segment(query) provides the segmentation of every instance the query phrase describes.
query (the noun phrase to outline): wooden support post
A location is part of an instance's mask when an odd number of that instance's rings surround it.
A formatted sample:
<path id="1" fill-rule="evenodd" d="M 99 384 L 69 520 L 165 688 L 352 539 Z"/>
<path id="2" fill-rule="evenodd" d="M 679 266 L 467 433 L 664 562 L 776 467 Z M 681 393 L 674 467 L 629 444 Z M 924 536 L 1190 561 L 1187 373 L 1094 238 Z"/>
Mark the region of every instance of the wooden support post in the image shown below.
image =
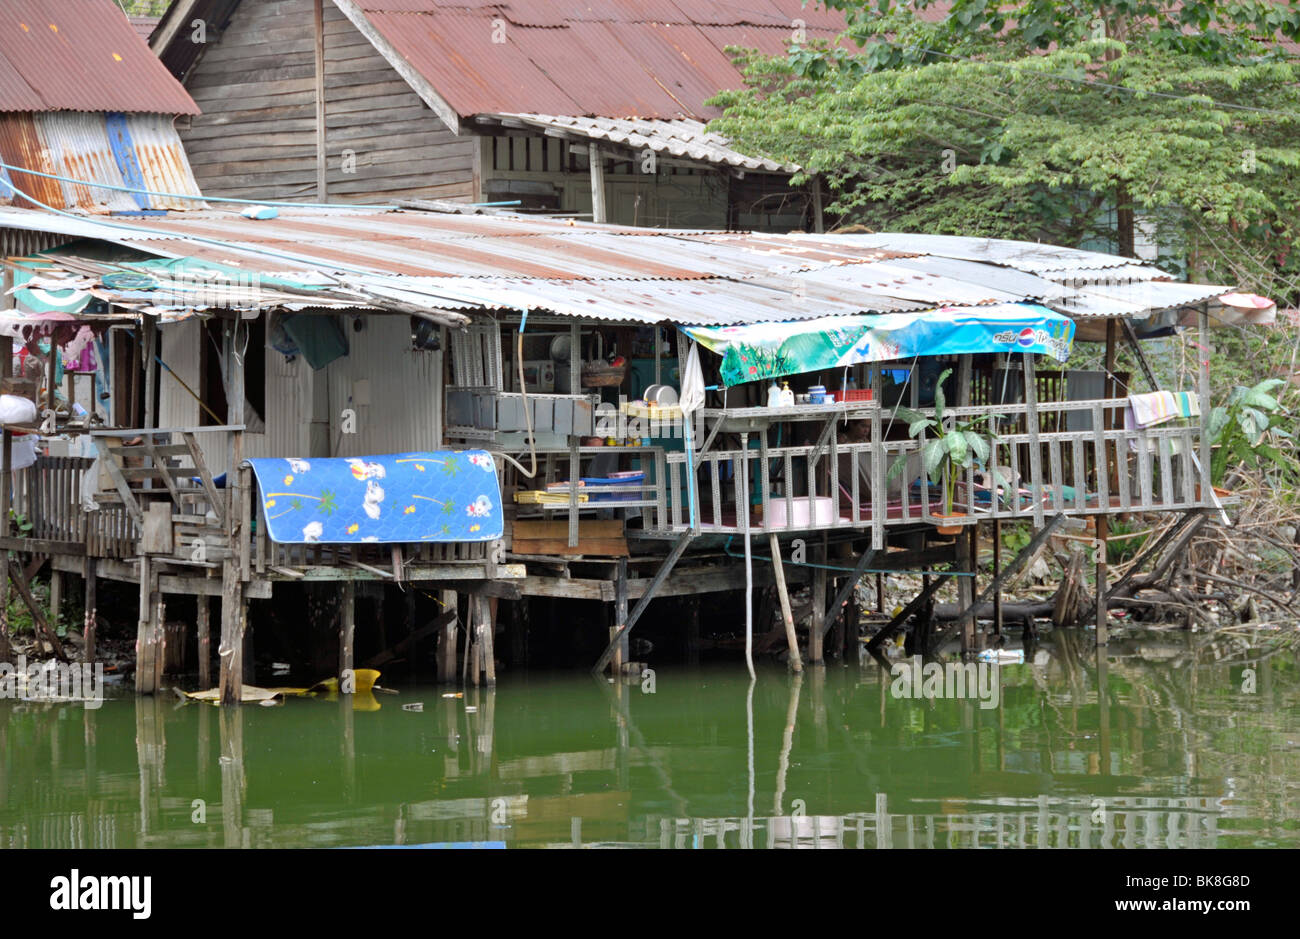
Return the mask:
<path id="1" fill-rule="evenodd" d="M 165 596 L 158 585 L 158 576 L 156 572 L 152 575 L 151 598 L 150 642 L 152 646 L 151 663 L 153 670 L 153 690 L 156 694 L 161 689 L 166 660 L 165 619 Z"/>
<path id="2" fill-rule="evenodd" d="M 324 0 L 313 0 L 314 47 L 315 135 L 316 157 L 316 201 L 323 204 L 328 201 L 326 173 L 327 165 L 326 132 L 325 55 Z"/>
<path id="3" fill-rule="evenodd" d="M 773 531 L 769 536 L 769 546 L 772 558 L 773 570 L 789 652 L 789 664 L 792 670 L 797 673 L 802 672 L 802 661 L 783 569 L 783 564 L 778 536 Z M 814 594 L 813 602 L 814 620 L 820 609 L 820 602 Z M 810 633 L 810 656 L 811 654 L 811 638 L 817 630 L 815 621 Z M 759 628 L 766 628 L 767 623 L 762 623 Z"/>
<path id="4" fill-rule="evenodd" d="M 496 680 L 494 641 L 495 637 L 495 603 L 483 593 L 473 598 L 478 603 L 478 626 L 480 634 L 480 645 L 485 684 L 490 688 L 495 686 Z"/>
<path id="5" fill-rule="evenodd" d="M 440 632 L 437 651 L 437 679 L 439 683 L 447 684 L 456 682 L 457 647 L 459 627 L 459 618 L 454 614 L 448 623 L 444 625 Z M 455 591 L 444 590 L 440 592 L 440 599 L 444 612 L 457 613 L 457 595 Z"/>
<path id="6" fill-rule="evenodd" d="M 247 552 L 240 550 L 241 542 L 249 536 L 244 527 L 244 488 L 241 481 L 240 465 L 243 461 L 243 431 L 231 431 L 227 440 L 227 488 L 226 525 L 230 538 L 231 556 L 223 560 L 222 607 L 219 684 L 222 705 L 237 704 L 242 698 L 244 629 L 247 615 L 247 602 L 241 560 Z M 223 334 L 223 348 L 227 397 L 227 421 L 229 425 L 243 427 L 245 412 L 245 394 L 243 344 L 239 336 L 243 321 L 237 319 L 226 324 Z"/>
<path id="7" fill-rule="evenodd" d="M 1096 641 L 1100 646 L 1108 643 L 1108 609 L 1105 599 L 1107 593 L 1109 522 L 1109 516 L 1104 513 L 1096 517 L 1095 525 L 1096 541 L 1095 574 L 1097 602 L 1095 612 Z M 1114 317 L 1107 320 L 1104 368 L 1106 374 L 1105 381 L 1111 392 L 1107 397 L 1114 397 L 1118 392 L 1118 385 L 1114 377 L 1116 362 L 1118 325 Z M 1114 423 L 1112 409 L 1107 408 L 1107 426 Z M 1121 449 L 1117 448 L 1117 453 L 1122 453 Z"/>
<path id="8" fill-rule="evenodd" d="M 7 428 L 0 432 L 0 536 L 8 538 L 11 532 L 10 518 L 13 475 L 11 470 L 12 460 L 12 434 Z M 7 549 L 0 552 L 0 602 L 0 661 L 9 661 L 12 657 L 8 608 L 10 589 L 10 580 L 8 574 L 8 561 L 9 553 Z M 13 340 L 8 337 L 0 337 L 0 383 L 12 377 L 13 353 Z M 9 308 L 13 306 L 13 299 L 8 290 L 13 284 L 13 269 L 3 266 L 3 290 L 0 294 L 0 307 Z"/>
<path id="9" fill-rule="evenodd" d="M 684 552 L 693 537 L 693 532 L 687 531 L 681 534 L 650 581 L 638 602 L 629 614 L 626 624 L 622 624 L 622 639 L 626 639 L 655 594 Z M 593 675 L 602 673 L 612 658 L 616 649 L 620 643 L 619 639 L 612 639 L 593 667 Z"/>
<path id="10" fill-rule="evenodd" d="M 615 675 L 621 675 L 629 658 L 629 645 L 626 636 L 620 636 L 622 624 L 626 622 L 628 613 L 628 569 L 627 558 L 621 557 L 618 562 L 615 584 L 615 600 L 613 612 L 614 621 L 610 628 L 610 640 L 619 639 L 618 647 L 612 660 L 612 667 Z"/>
<path id="11" fill-rule="evenodd" d="M 820 177 L 814 175 L 809 182 L 812 197 L 813 231 L 819 234 L 824 233 L 825 229 L 823 206 L 823 197 Z"/>
<path id="12" fill-rule="evenodd" d="M 1023 358 L 1023 375 L 1027 433 L 1029 440 L 1030 481 L 1029 486 L 1034 528 L 1041 528 L 1044 523 L 1042 463 L 1041 454 L 1035 365 L 1032 353 L 1024 353 Z"/>
<path id="13" fill-rule="evenodd" d="M 83 625 L 83 661 L 87 663 L 94 663 L 96 654 L 97 596 L 97 563 L 94 557 L 88 557 L 85 562 L 84 616 Z"/>
<path id="14" fill-rule="evenodd" d="M 818 665 L 823 663 L 823 648 L 826 629 L 829 622 L 833 622 L 833 618 L 838 611 L 834 609 L 828 611 L 824 606 L 826 602 L 826 593 L 827 573 L 825 567 L 826 553 L 824 535 L 822 542 L 813 552 L 816 566 L 813 571 L 812 580 L 812 616 L 809 632 L 808 660 L 810 664 Z"/>
<path id="15" fill-rule="evenodd" d="M 963 609 L 950 626 L 936 632 L 930 642 L 928 651 L 936 651 L 945 639 L 948 630 L 964 628 L 966 620 L 975 617 L 977 607 L 986 602 L 991 595 L 1000 588 L 1007 578 L 1015 575 L 1042 546 L 1052 534 L 1065 520 L 1065 515 L 1061 513 L 1053 516 L 1047 523 L 1016 556 L 1011 563 L 978 594 L 973 603 Z"/>
<path id="16" fill-rule="evenodd" d="M 604 176 L 603 157 L 599 148 L 593 140 L 589 146 L 589 157 L 591 184 L 593 222 L 601 224 L 607 222 Z"/>
<path id="17" fill-rule="evenodd" d="M 137 637 L 135 649 L 136 656 L 135 689 L 137 694 L 152 694 L 158 689 L 155 680 L 156 669 L 154 660 L 158 653 L 153 634 L 153 623 L 156 613 L 154 593 L 156 582 L 149 556 L 142 556 L 139 561 L 140 571 L 138 602 Z"/>
<path id="18" fill-rule="evenodd" d="M 826 612 L 823 618 L 824 622 L 831 622 L 839 612 L 841 606 L 853 591 L 871 563 L 876 553 L 875 549 L 868 549 L 863 552 L 853 570 L 840 586 L 830 605 L 826 608 Z"/>
<path id="19" fill-rule="evenodd" d="M 482 653 L 480 612 L 477 602 L 477 597 L 473 594 L 467 594 L 466 601 L 467 636 L 466 661 L 465 668 L 468 672 L 468 679 L 471 684 L 476 687 L 480 686 L 482 673 L 481 659 Z"/>
<path id="20" fill-rule="evenodd" d="M 994 615 L 994 634 L 1000 636 L 1002 632 L 1003 623 L 1002 600 L 1002 586 L 998 579 L 1001 568 L 1001 523 L 1000 519 L 994 519 L 992 523 L 993 551 L 993 577 L 998 586 L 993 595 Z"/>
<path id="21" fill-rule="evenodd" d="M 908 618 L 923 608 L 931 599 L 936 591 L 950 580 L 952 575 L 944 574 L 933 580 L 927 576 L 923 577 L 923 590 L 870 639 L 867 645 L 867 651 L 874 654 L 880 646 L 904 626 Z"/>
<path id="22" fill-rule="evenodd" d="M 1216 501 L 1212 493 L 1211 480 L 1211 445 L 1207 429 L 1210 412 L 1210 381 L 1209 362 L 1212 348 L 1209 325 L 1209 316 L 1206 304 L 1202 303 L 1199 310 L 1198 321 L 1198 396 L 1200 400 L 1201 409 L 1199 447 L 1201 504 L 1206 505 L 1215 505 Z M 1220 515 L 1226 526 L 1227 520 L 1220 507 Z"/>
<path id="23" fill-rule="evenodd" d="M 237 564 L 233 559 L 226 559 L 223 563 L 222 598 L 221 603 L 221 639 L 218 651 L 219 659 L 219 685 L 221 704 L 226 705 L 237 704 L 242 700 L 243 650 L 243 627 L 246 602 Z"/>
<path id="24" fill-rule="evenodd" d="M 49 611 L 48 621 L 51 629 L 57 633 L 60 616 L 60 609 L 62 604 L 64 580 L 61 572 L 51 567 L 50 576 Z"/>
<path id="25" fill-rule="evenodd" d="M 197 595 L 196 601 L 197 639 L 199 678 L 200 689 L 208 689 L 211 685 L 211 660 L 210 637 L 211 606 L 209 598 L 204 595 Z"/>
<path id="26" fill-rule="evenodd" d="M 979 569 L 979 522 L 971 525 L 966 548 L 966 572 L 972 576 L 962 578 L 958 585 L 963 605 L 968 605 L 975 602 L 976 574 Z M 972 615 L 962 628 L 962 652 L 979 652 L 979 629 Z"/>
<path id="27" fill-rule="evenodd" d="M 352 677 L 354 665 L 353 661 L 355 621 L 355 604 L 356 592 L 355 581 L 349 579 L 343 582 L 342 589 L 339 632 L 339 670 L 340 688 L 343 689 L 343 683 Z"/>

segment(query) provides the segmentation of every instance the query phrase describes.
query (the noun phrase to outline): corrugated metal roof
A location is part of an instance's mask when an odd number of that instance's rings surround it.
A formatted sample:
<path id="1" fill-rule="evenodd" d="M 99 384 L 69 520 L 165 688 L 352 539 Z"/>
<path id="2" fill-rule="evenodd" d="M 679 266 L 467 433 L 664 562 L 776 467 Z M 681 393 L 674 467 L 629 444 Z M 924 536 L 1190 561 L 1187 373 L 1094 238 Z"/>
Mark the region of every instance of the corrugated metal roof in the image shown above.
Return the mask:
<path id="1" fill-rule="evenodd" d="M 354 0 L 362 15 L 459 115 L 526 113 L 622 118 L 709 119 L 719 113 L 703 103 L 723 89 L 741 87 L 742 77 L 724 50 L 729 45 L 756 47 L 770 53 L 783 50 L 800 20 L 808 37 L 832 39 L 844 28 L 843 16 L 792 0 L 649 0 L 560 0 L 513 0 L 501 4 L 466 0 Z"/>
<path id="2" fill-rule="evenodd" d="M 698 121 L 683 119 L 669 121 L 637 118 L 623 119 L 580 117 L 538 114 L 504 114 L 478 117 L 479 123 L 500 123 L 506 126 L 520 126 L 561 134 L 568 137 L 608 142 L 640 151 L 647 148 L 657 153 L 687 160 L 734 167 L 751 171 L 795 173 L 797 166 L 780 164 L 773 160 L 749 157 L 730 148 L 726 138 L 706 130 L 706 125 Z"/>
<path id="3" fill-rule="evenodd" d="M 106 0 L 5 0 L 0 6 L 0 111 L 93 111 L 148 112 L 167 114 L 198 114 L 198 108 L 180 83 L 160 63 L 117 5 Z"/>
<path id="4" fill-rule="evenodd" d="M 77 111 L 0 113 L 0 159 L 6 164 L 49 174 L 178 195 L 201 195 L 170 115 L 148 113 L 112 114 Z M 134 196 L 129 193 L 61 181 L 12 170 L 7 174 L 14 187 L 50 207 L 104 213 L 153 209 L 184 210 L 204 207 L 204 202 L 158 196 Z M 0 182 L 0 202 L 10 201 L 10 190 Z M 13 196 L 21 205 L 27 202 L 20 196 Z"/>
<path id="5" fill-rule="evenodd" d="M 0 209 L 0 226 L 98 238 L 162 257 L 182 257 L 268 277 L 278 274 L 445 310 L 530 309 L 609 320 L 719 325 L 1034 300 L 1076 316 L 1139 315 L 1216 297 L 1228 288 L 1150 280 L 1118 285 L 1093 282 L 1066 284 L 1003 264 L 968 260 L 972 253 L 997 258 L 1020 257 L 1024 249 L 1011 242 L 974 246 L 971 239 L 929 240 L 929 254 L 916 254 L 903 236 L 772 235 L 642 229 L 523 217 L 496 217 L 349 208 L 313 209 L 281 209 L 278 218 L 256 222 L 229 211 L 207 210 L 182 216 L 90 222 L 22 209 Z M 1027 264 L 1050 253 L 1058 264 L 1070 259 L 1068 250 L 1038 246 Z M 1118 269 L 1147 269 L 1122 258 Z"/>

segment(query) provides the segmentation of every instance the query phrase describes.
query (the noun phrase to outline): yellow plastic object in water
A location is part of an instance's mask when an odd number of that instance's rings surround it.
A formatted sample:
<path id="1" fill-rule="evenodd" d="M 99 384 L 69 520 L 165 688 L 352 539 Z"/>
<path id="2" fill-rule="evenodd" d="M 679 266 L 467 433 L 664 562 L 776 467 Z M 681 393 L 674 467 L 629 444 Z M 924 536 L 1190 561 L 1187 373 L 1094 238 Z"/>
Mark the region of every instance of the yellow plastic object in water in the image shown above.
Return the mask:
<path id="1" fill-rule="evenodd" d="M 353 673 L 354 679 L 353 692 L 358 693 L 367 693 L 373 689 L 381 675 L 380 671 L 373 669 L 355 669 Z M 330 677 L 319 682 L 307 690 L 311 692 L 338 692 L 340 688 L 340 680 L 336 677 Z"/>

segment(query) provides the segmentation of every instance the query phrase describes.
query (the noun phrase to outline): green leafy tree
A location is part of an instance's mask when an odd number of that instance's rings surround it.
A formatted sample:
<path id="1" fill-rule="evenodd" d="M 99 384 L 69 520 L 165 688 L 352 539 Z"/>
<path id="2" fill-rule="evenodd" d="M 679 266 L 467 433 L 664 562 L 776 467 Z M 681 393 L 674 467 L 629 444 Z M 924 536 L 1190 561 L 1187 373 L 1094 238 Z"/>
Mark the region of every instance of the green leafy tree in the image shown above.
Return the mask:
<path id="1" fill-rule="evenodd" d="M 1082 2 L 955 0 L 944 17 L 930 0 L 827 0 L 825 5 L 845 11 L 850 27 L 839 43 L 793 47 L 785 57 L 738 51 L 747 86 L 715 97 L 725 114 L 712 128 L 730 137 L 737 148 L 800 164 L 806 170 L 796 182 L 818 177 L 832 194 L 829 209 L 844 221 L 876 229 L 1018 238 L 1113 250 L 1131 257 L 1143 232 L 1163 247 L 1162 265 L 1181 276 L 1240 285 L 1286 300 L 1296 298 L 1300 262 L 1290 248 L 1300 213 L 1300 72 L 1279 39 L 1300 37 L 1300 12 L 1294 3 L 1212 1 L 1173 5 L 1145 0 Z"/>

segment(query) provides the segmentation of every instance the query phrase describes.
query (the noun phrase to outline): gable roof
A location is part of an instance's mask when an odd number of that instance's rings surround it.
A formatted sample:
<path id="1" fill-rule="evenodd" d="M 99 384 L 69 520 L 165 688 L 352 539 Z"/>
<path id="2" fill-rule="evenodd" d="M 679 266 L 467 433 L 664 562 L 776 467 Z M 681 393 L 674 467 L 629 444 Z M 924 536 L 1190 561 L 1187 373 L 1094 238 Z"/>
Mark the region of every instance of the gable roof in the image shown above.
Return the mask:
<path id="1" fill-rule="evenodd" d="M 121 10 L 110 0 L 5 0 L 0 6 L 0 111 L 86 111 L 149 112 L 167 114 L 198 114 L 198 108 L 182 85 L 160 63 Z"/>
<path id="2" fill-rule="evenodd" d="M 583 117 L 708 120 L 721 113 L 703 103 L 723 89 L 742 87 L 742 76 L 724 49 L 731 45 L 780 54 L 800 21 L 809 38 L 835 39 L 845 27 L 844 16 L 798 0 L 423 0 L 331 0 L 452 129 L 458 129 L 459 119 L 481 114 L 534 113 Z M 174 75 L 185 77 L 203 52 L 202 45 L 186 41 L 188 22 L 200 17 L 218 34 L 237 12 L 241 0 L 175 0 L 152 35 L 152 47 Z"/>
<path id="3" fill-rule="evenodd" d="M 608 118 L 708 119 L 721 113 L 704 102 L 722 90 L 742 86 L 742 76 L 725 50 L 729 45 L 756 48 L 768 54 L 782 53 L 800 21 L 810 38 L 833 39 L 844 27 L 843 17 L 795 0 L 515 0 L 495 4 L 484 0 L 333 0 L 389 59 L 394 52 L 460 116 L 520 112 Z"/>

